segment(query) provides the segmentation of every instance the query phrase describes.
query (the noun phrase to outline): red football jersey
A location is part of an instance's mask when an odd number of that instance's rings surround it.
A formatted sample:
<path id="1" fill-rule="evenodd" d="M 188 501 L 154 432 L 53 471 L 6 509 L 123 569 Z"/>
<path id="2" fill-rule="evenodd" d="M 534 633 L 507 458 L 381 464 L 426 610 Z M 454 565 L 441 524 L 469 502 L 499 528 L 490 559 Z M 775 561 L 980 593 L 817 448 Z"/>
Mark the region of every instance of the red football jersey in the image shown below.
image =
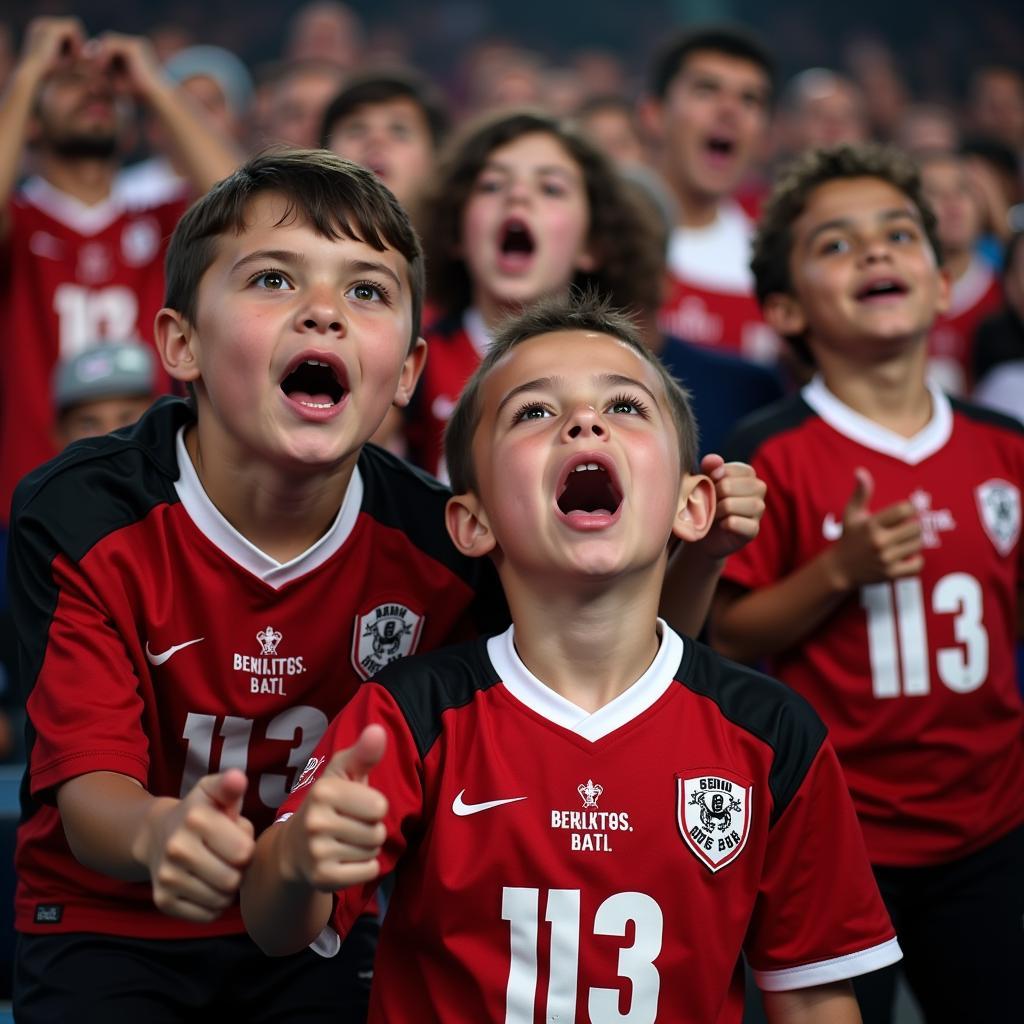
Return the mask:
<path id="1" fill-rule="evenodd" d="M 715 222 L 704 228 L 676 228 L 669 241 L 667 291 L 658 317 L 661 332 L 698 345 L 725 348 L 755 362 L 772 364 L 778 359 L 780 339 L 763 320 L 754 293 L 754 282 L 749 268 L 753 223 L 737 203 L 728 201 L 721 206 Z"/>
<path id="2" fill-rule="evenodd" d="M 1020 542 L 1021 491 L 1024 486 L 1024 429 L 1009 418 L 949 399 L 933 388 L 933 420 L 912 439 L 895 435 L 843 405 L 817 378 L 798 395 L 748 419 L 736 435 L 728 456 L 751 461 L 768 487 L 769 498 L 758 538 L 727 561 L 724 577 L 749 588 L 768 585 L 791 574 L 841 536 L 843 510 L 854 488 L 854 468 L 867 467 L 875 481 L 872 511 L 909 498 L 916 507 L 922 524 L 925 562 L 921 576 L 865 586 L 793 649 L 771 661 L 771 672 L 806 696 L 826 721 L 857 806 L 872 861 L 882 865 L 924 865 L 957 859 L 1009 832 L 1024 820 L 1024 709 L 1015 676 L 1014 653 L 1024 550 Z"/>
<path id="3" fill-rule="evenodd" d="M 52 376 L 56 363 L 101 340 L 142 340 L 152 345 L 153 321 L 164 300 L 163 262 L 167 241 L 186 204 L 182 199 L 147 208 L 128 208 L 117 197 L 89 207 L 37 177 L 29 180 L 7 206 L 11 232 L 0 249 L 0 347 L 4 368 L 0 393 L 0 522 L 6 522 L 14 486 L 24 474 L 55 454 L 51 433 L 53 421 Z M 168 391 L 170 381 L 160 370 L 159 390 Z"/>
<path id="4" fill-rule="evenodd" d="M 428 349 L 427 360 L 406 420 L 406 433 L 410 457 L 415 463 L 442 480 L 448 479 L 443 454 L 443 434 L 456 402 L 467 380 L 479 365 L 490 340 L 481 316 L 476 310 L 470 309 L 463 316 L 444 319 L 425 332 Z"/>
<path id="5" fill-rule="evenodd" d="M 944 390 L 955 395 L 967 395 L 973 384 L 971 373 L 975 333 L 982 320 L 999 309 L 1002 303 L 1002 290 L 998 277 L 984 260 L 975 255 L 964 275 L 952 285 L 949 311 L 937 316 L 928 340 L 929 370 L 933 380 Z"/>
<path id="6" fill-rule="evenodd" d="M 389 732 L 388 752 L 369 778 L 389 801 L 382 869 L 396 871 L 396 883 L 380 938 L 369 1021 L 467 1022 L 614 1021 L 726 1024 L 742 1019 L 742 948 L 764 989 L 779 990 L 819 985 L 876 969 L 900 959 L 898 944 L 872 876 L 850 799 L 821 722 L 805 702 L 782 686 L 662 627 L 660 650 L 647 672 L 621 696 L 594 713 L 584 712 L 533 677 L 515 653 L 513 631 L 394 666 L 360 692 L 333 724 L 282 810 L 293 812 L 333 751 L 349 747 L 366 723 L 379 722 Z M 356 918 L 374 885 L 340 890 L 333 925 L 343 934 Z M 328 931 L 316 941 L 318 950 L 337 949 L 337 936 Z"/>
<path id="7" fill-rule="evenodd" d="M 83 867 L 68 849 L 52 794 L 61 783 L 86 772 L 114 771 L 136 779 L 154 795 L 183 796 L 204 774 L 240 767 L 250 779 L 243 810 L 259 831 L 269 823 L 333 716 L 367 678 L 398 657 L 475 634 L 469 608 L 479 590 L 494 581 L 486 561 L 463 558 L 452 547 L 442 524 L 447 489 L 378 448 L 365 447 L 335 523 L 305 554 L 281 565 L 253 547 L 227 523 L 205 495 L 185 450 L 180 432 L 193 415 L 187 402 L 167 398 L 131 431 L 76 445 L 31 475 L 17 490 L 9 556 L 12 570 L 11 602 L 19 637 L 31 732 L 26 799 L 18 837 L 16 927 L 29 932 L 86 931 L 152 938 L 205 936 L 243 931 L 236 907 L 208 926 L 165 917 L 153 907 L 149 884 L 120 882 Z"/>

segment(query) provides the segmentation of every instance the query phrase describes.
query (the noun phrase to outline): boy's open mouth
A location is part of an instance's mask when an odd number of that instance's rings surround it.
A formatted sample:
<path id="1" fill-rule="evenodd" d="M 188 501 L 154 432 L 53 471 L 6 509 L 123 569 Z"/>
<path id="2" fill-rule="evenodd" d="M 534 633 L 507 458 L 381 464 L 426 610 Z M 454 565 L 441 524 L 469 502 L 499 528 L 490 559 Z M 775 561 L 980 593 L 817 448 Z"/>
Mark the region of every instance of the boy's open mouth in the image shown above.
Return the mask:
<path id="1" fill-rule="evenodd" d="M 307 407 L 319 409 L 326 409 L 338 404 L 346 394 L 347 389 L 339 378 L 338 371 L 329 363 L 313 358 L 301 358 L 290 370 L 281 382 L 281 389 L 292 400 Z"/>
<path id="2" fill-rule="evenodd" d="M 622 501 L 621 491 L 611 471 L 602 463 L 585 458 L 570 467 L 561 485 L 557 501 L 558 508 L 565 516 L 575 512 L 614 515 Z"/>
<path id="3" fill-rule="evenodd" d="M 877 299 L 883 299 L 905 295 L 909 289 L 905 283 L 895 278 L 880 278 L 870 282 L 858 289 L 855 296 L 858 301 L 869 301 Z"/>
<path id="4" fill-rule="evenodd" d="M 502 256 L 525 257 L 532 255 L 535 249 L 535 244 L 531 230 L 525 222 L 517 218 L 510 218 L 502 226 L 499 237 L 499 248 Z"/>
<path id="5" fill-rule="evenodd" d="M 731 157 L 735 149 L 735 142 L 732 138 L 722 135 L 713 135 L 706 139 L 705 144 L 706 149 L 713 157 Z"/>

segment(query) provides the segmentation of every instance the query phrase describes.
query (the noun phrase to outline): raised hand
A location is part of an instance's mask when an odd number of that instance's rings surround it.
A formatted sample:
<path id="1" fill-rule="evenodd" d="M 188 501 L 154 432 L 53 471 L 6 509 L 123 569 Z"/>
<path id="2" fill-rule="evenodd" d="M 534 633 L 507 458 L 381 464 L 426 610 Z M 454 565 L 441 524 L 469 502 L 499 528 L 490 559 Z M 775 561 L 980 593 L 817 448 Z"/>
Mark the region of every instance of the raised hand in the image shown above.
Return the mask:
<path id="1" fill-rule="evenodd" d="M 158 89 L 167 88 L 167 81 L 151 43 L 145 37 L 109 32 L 85 43 L 84 53 L 105 71 L 118 91 L 146 100 Z"/>
<path id="2" fill-rule="evenodd" d="M 21 63 L 32 68 L 39 79 L 63 66 L 70 67 L 80 55 L 85 43 L 85 32 L 82 23 L 75 17 L 39 17 L 31 21 L 27 28 L 21 54 Z"/>
<path id="3" fill-rule="evenodd" d="M 285 880 L 304 883 L 318 890 L 330 891 L 371 880 L 380 874 L 380 866 L 377 858 L 387 833 L 383 821 L 388 805 L 385 796 L 368 784 L 368 774 L 383 758 L 387 743 L 385 730 L 380 725 L 369 725 L 362 732 L 354 745 L 334 755 L 310 790 L 298 811 L 286 822 L 276 826 L 288 830 L 281 842 L 281 873 Z"/>
<path id="4" fill-rule="evenodd" d="M 874 481 L 868 469 L 857 468 L 854 487 L 843 513 L 843 533 L 830 549 L 829 555 L 837 582 L 845 589 L 854 589 L 864 585 L 916 575 L 922 570 L 924 563 L 921 525 L 913 505 L 908 501 L 897 502 L 872 514 L 870 506 L 874 491 Z"/>
<path id="5" fill-rule="evenodd" d="M 765 507 L 766 486 L 750 465 L 740 462 L 726 462 L 719 454 L 706 454 L 701 461 L 700 470 L 711 478 L 715 486 L 716 498 L 715 520 L 710 531 L 699 544 L 710 558 L 723 559 L 756 537 Z"/>
<path id="6" fill-rule="evenodd" d="M 240 814 L 247 785 L 246 775 L 236 768 L 200 779 L 182 800 L 158 800 L 138 840 L 134 852 L 137 858 L 148 866 L 155 905 L 164 913 L 193 921 L 212 921 L 234 901 L 254 848 L 254 831 L 251 822 Z"/>

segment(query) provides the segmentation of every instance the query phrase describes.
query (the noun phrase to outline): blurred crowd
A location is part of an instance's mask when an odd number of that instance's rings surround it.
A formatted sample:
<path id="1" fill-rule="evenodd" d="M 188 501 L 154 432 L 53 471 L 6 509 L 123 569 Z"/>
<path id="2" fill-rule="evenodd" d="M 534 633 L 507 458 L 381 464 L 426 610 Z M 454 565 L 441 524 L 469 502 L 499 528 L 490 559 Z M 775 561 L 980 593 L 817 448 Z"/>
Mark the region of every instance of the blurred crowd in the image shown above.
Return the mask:
<path id="1" fill-rule="evenodd" d="M 651 346 L 695 390 L 704 451 L 711 450 L 738 417 L 806 381 L 811 369 L 762 322 L 748 267 L 751 230 L 770 180 L 787 159 L 809 147 L 875 139 L 896 144 L 916 156 L 935 214 L 952 288 L 949 308 L 934 326 L 930 349 L 933 376 L 946 390 L 1024 417 L 1024 175 L 1024 69 L 1001 56 L 1024 52 L 1024 19 L 988 6 L 978 16 L 997 43 L 985 57 L 969 32 L 959 47 L 954 23 L 940 16 L 906 54 L 878 38 L 825 39 L 786 6 L 767 33 L 689 62 L 686 75 L 661 75 L 655 51 L 661 30 L 650 20 L 619 48 L 532 49 L 497 33 L 476 6 L 451 2 L 425 13 L 396 4 L 376 9 L 372 24 L 353 6 L 318 0 L 291 12 L 283 35 L 261 7 L 241 17 L 231 5 L 181 6 L 182 18 L 137 34 L 113 35 L 64 15 L 0 26 L 0 165 L 4 371 L 0 383 L 0 527 L 16 480 L 76 437 L 105 432 L 133 419 L 145 402 L 170 387 L 149 351 L 152 319 L 163 300 L 162 259 L 167 236 L 186 204 L 249 154 L 270 145 L 328 148 L 373 170 L 413 214 L 430 258 L 425 330 L 432 356 L 410 413 L 386 424 L 377 440 L 444 477 L 437 443 L 452 403 L 503 313 L 572 283 L 593 282 L 637 315 Z M 587 202 L 574 216 L 555 209 L 572 176 L 581 174 Z M 485 190 L 508 205 L 488 211 Z M 915 81 L 904 74 L 913 53 Z"/>

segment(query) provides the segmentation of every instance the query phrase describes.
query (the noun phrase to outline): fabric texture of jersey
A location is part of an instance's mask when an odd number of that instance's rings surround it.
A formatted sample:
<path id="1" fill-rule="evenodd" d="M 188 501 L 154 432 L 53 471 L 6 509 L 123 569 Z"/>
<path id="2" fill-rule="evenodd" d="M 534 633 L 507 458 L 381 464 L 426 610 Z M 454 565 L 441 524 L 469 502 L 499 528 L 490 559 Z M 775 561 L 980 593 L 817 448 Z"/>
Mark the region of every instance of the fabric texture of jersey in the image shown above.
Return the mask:
<path id="1" fill-rule="evenodd" d="M 18 634 L 30 737 L 17 856 L 16 926 L 25 932 L 91 931 L 147 938 L 191 937 L 243 930 L 236 907 L 208 926 L 165 917 L 153 907 L 149 884 L 121 882 L 86 869 L 70 853 L 54 801 L 54 788 L 82 773 L 108 771 L 130 776 L 156 795 L 182 796 L 205 774 L 238 766 L 250 777 L 243 810 L 259 831 L 269 823 L 334 715 L 366 679 L 400 656 L 476 634 L 474 619 L 499 599 L 489 563 L 457 555 L 443 527 L 446 488 L 372 445 L 364 449 L 335 523 L 313 548 L 281 565 L 247 543 L 208 501 L 185 451 L 181 435 L 195 414 L 183 400 L 164 399 L 128 431 L 78 443 L 28 477 L 16 491 L 10 550 L 12 607 Z"/>
<path id="2" fill-rule="evenodd" d="M 116 198 L 89 207 L 38 178 L 31 178 L 8 204 L 9 236 L 0 248 L 0 345 L 5 369 L 0 394 L 0 521 L 6 522 L 14 487 L 23 475 L 53 455 L 51 376 L 59 359 L 75 356 L 87 346 L 104 341 L 139 340 L 151 345 L 153 321 L 164 300 L 163 260 L 167 242 L 186 204 L 182 200 L 146 207 L 128 206 Z M 168 391 L 170 379 L 160 370 L 157 391 Z"/>
<path id="3" fill-rule="evenodd" d="M 364 688 L 332 725 L 282 812 L 293 813 L 333 751 L 349 747 L 367 723 L 380 722 L 389 734 L 388 752 L 369 778 L 390 802 L 381 868 L 398 867 L 379 948 L 369 1020 L 451 1022 L 620 1019 L 724 1024 L 741 1020 L 743 1000 L 740 949 L 745 949 L 762 989 L 781 990 L 821 984 L 887 965 L 901 955 L 869 867 L 848 792 L 821 722 L 805 702 L 776 682 L 725 660 L 662 625 L 659 653 L 646 673 L 623 694 L 593 714 L 580 710 L 532 676 L 516 655 L 513 632 L 406 661 Z M 339 891 L 334 924 L 344 934 L 374 887 L 369 885 Z"/>
<path id="4" fill-rule="evenodd" d="M 972 368 L 976 335 L 982 321 L 1000 308 L 1002 301 L 1002 289 L 997 275 L 985 260 L 976 254 L 960 279 L 953 283 L 950 298 L 950 308 L 944 313 L 937 316 L 928 338 L 929 372 L 934 382 L 949 394 L 967 395 L 975 382 L 972 378 Z"/>
<path id="5" fill-rule="evenodd" d="M 924 568 L 919 576 L 864 586 L 791 650 L 771 660 L 769 670 L 808 698 L 824 719 L 847 776 L 874 864 L 897 866 L 936 864 L 962 857 L 1004 835 L 1024 820 L 1024 710 L 1015 677 L 1014 652 L 1024 549 L 1020 542 L 1021 492 L 1024 487 L 1024 430 L 1018 422 L 932 391 L 933 419 L 911 439 L 895 435 L 846 407 L 817 378 L 796 395 L 741 424 L 725 455 L 752 462 L 770 495 L 757 539 L 728 560 L 723 577 L 749 589 L 766 586 L 788 576 L 841 536 L 844 509 L 854 489 L 854 469 L 865 466 L 874 478 L 873 512 L 907 499 L 915 506 L 922 527 Z"/>
<path id="6" fill-rule="evenodd" d="M 407 415 L 406 430 L 410 458 L 425 470 L 443 479 L 447 478 L 443 449 L 444 430 L 465 384 L 480 363 L 489 341 L 482 319 L 477 312 L 470 310 L 463 315 L 444 319 L 424 334 L 428 345 L 428 357 Z"/>
<path id="7" fill-rule="evenodd" d="M 753 222 L 737 203 L 728 201 L 721 204 L 714 223 L 702 228 L 677 227 L 670 237 L 668 249 L 668 286 L 659 316 L 659 327 L 662 333 L 685 339 L 693 344 L 726 349 L 755 362 L 773 364 L 777 359 L 780 347 L 778 336 L 763 320 L 754 293 L 754 282 L 749 268 Z"/>

